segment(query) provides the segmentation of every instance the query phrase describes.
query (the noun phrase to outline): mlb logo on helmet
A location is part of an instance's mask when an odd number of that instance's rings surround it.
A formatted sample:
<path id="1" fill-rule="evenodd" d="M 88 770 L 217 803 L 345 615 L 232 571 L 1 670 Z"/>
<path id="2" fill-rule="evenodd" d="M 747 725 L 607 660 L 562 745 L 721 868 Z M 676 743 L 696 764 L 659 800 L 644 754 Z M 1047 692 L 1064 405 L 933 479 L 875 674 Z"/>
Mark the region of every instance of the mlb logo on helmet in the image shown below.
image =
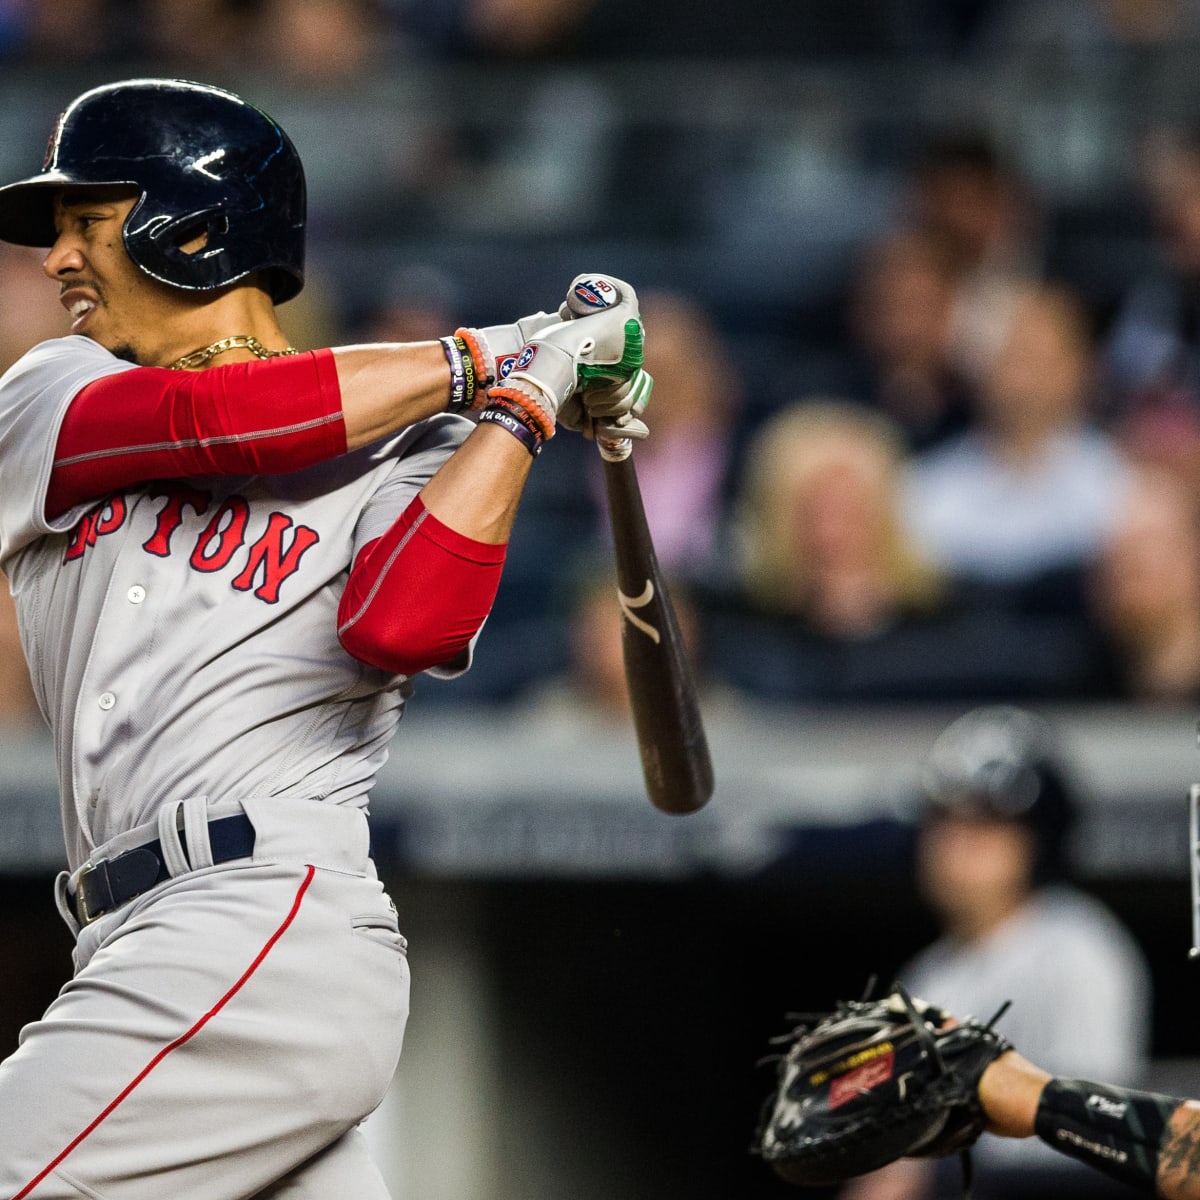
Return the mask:
<path id="1" fill-rule="evenodd" d="M 536 346 L 532 345 L 528 345 L 523 348 L 513 364 L 513 369 L 518 369 L 522 370 L 528 367 L 532 362 L 536 353 Z"/>
<path id="2" fill-rule="evenodd" d="M 617 298 L 616 290 L 608 281 L 601 279 L 595 280 L 579 280 L 574 287 L 574 294 L 581 302 L 591 308 L 606 309 L 616 302 Z"/>

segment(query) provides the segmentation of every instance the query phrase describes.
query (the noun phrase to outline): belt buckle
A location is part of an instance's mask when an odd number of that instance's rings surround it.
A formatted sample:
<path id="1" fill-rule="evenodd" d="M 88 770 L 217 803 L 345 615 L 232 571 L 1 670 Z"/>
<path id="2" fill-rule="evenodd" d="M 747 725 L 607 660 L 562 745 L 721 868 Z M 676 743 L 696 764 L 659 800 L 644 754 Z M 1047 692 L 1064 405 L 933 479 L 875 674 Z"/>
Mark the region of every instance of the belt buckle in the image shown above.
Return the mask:
<path id="1" fill-rule="evenodd" d="M 107 865 L 108 859 L 102 859 L 90 864 L 81 872 L 76 886 L 75 905 L 81 925 L 89 924 L 107 911 L 107 907 L 100 907 L 94 912 L 90 911 L 83 885 L 85 879 L 103 866 Z M 111 901 L 111 885 L 109 891 Z"/>

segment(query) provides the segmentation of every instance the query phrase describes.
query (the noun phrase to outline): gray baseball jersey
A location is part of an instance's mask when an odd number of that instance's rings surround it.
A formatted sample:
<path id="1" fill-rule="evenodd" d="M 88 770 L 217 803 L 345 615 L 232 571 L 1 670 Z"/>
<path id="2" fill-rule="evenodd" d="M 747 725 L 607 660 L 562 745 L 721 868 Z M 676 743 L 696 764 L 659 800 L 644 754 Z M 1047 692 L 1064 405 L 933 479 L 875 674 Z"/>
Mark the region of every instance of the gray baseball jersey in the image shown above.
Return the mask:
<path id="1" fill-rule="evenodd" d="M 394 1063 L 407 1009 L 407 969 L 395 917 L 367 855 L 365 805 L 410 689 L 408 681 L 352 659 L 336 640 L 337 607 L 355 551 L 384 532 L 472 428 L 463 417 L 438 416 L 362 450 L 286 476 L 153 481 L 46 521 L 43 511 L 58 429 L 73 396 L 89 381 L 131 368 L 85 337 L 68 337 L 39 345 L 0 379 L 0 568 L 9 576 L 35 691 L 55 742 L 69 871 L 59 880 L 59 902 L 81 866 L 158 835 L 172 864 L 171 880 L 83 929 L 76 947 L 76 978 L 0 1069 L 0 1112 L 40 1115 L 33 1125 L 0 1119 L 0 1194 L 43 1197 L 114 1193 L 123 1197 L 247 1197 L 287 1178 L 287 1196 L 383 1194 L 350 1131 L 378 1101 Z M 215 867 L 205 847 L 206 820 L 229 811 L 248 813 L 257 834 L 252 859 Z M 221 1040 L 222 1020 L 234 1009 L 257 1024 L 260 1041 Z M 220 1106 L 248 1087 L 256 1098 L 231 1131 Z M 199 1121 L 214 1130 L 202 1156 L 174 1141 Z M 323 1165 L 319 1188 L 291 1173 L 316 1154 Z M 263 1113 L 274 1105 L 294 1116 L 271 1124 Z M 375 1047 L 365 1046 L 353 1025 L 374 1031 Z M 293 1027 L 292 1015 L 308 1004 L 313 1012 Z M 86 1087 L 73 1068 L 88 1062 Z"/>

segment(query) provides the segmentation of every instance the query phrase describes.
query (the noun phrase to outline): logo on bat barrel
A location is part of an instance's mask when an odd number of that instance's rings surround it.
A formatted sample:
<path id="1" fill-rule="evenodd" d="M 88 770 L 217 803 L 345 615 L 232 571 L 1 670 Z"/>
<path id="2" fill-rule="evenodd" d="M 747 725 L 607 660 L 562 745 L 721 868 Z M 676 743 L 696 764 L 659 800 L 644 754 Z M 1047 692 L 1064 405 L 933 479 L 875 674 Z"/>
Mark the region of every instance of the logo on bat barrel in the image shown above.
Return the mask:
<path id="1" fill-rule="evenodd" d="M 656 644 L 661 643 L 661 637 L 657 628 L 631 610 L 638 608 L 644 608 L 655 598 L 654 584 L 648 579 L 641 594 L 635 598 L 625 595 L 618 587 L 618 594 L 619 604 L 623 615 L 630 623 L 648 636 Z"/>

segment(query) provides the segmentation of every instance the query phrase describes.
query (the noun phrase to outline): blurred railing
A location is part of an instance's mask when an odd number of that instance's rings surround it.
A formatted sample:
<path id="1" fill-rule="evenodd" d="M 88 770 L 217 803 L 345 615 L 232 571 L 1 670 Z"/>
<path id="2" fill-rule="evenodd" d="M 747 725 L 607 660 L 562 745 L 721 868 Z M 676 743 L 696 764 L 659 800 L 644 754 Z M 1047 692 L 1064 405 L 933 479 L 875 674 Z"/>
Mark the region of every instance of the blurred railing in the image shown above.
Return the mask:
<path id="1" fill-rule="evenodd" d="M 661 814 L 645 799 L 632 731 L 567 711 L 538 719 L 519 709 L 441 707 L 422 713 L 417 704 L 405 718 L 371 800 L 376 857 L 401 871 L 437 877 L 691 878 L 703 874 L 743 878 L 789 865 L 828 879 L 893 868 L 912 819 L 920 759 L 954 710 L 766 710 L 749 704 L 724 707 L 707 721 L 717 779 L 716 795 L 700 813 L 682 817 Z M 1188 868 L 1186 797 L 1190 784 L 1200 778 L 1194 714 L 1107 707 L 1041 710 L 1057 725 L 1080 787 L 1081 815 L 1074 846 L 1076 866 L 1084 879 L 1184 879 Z M 57 870 L 63 857 L 52 747 L 46 738 L 0 740 L 0 873 Z"/>

